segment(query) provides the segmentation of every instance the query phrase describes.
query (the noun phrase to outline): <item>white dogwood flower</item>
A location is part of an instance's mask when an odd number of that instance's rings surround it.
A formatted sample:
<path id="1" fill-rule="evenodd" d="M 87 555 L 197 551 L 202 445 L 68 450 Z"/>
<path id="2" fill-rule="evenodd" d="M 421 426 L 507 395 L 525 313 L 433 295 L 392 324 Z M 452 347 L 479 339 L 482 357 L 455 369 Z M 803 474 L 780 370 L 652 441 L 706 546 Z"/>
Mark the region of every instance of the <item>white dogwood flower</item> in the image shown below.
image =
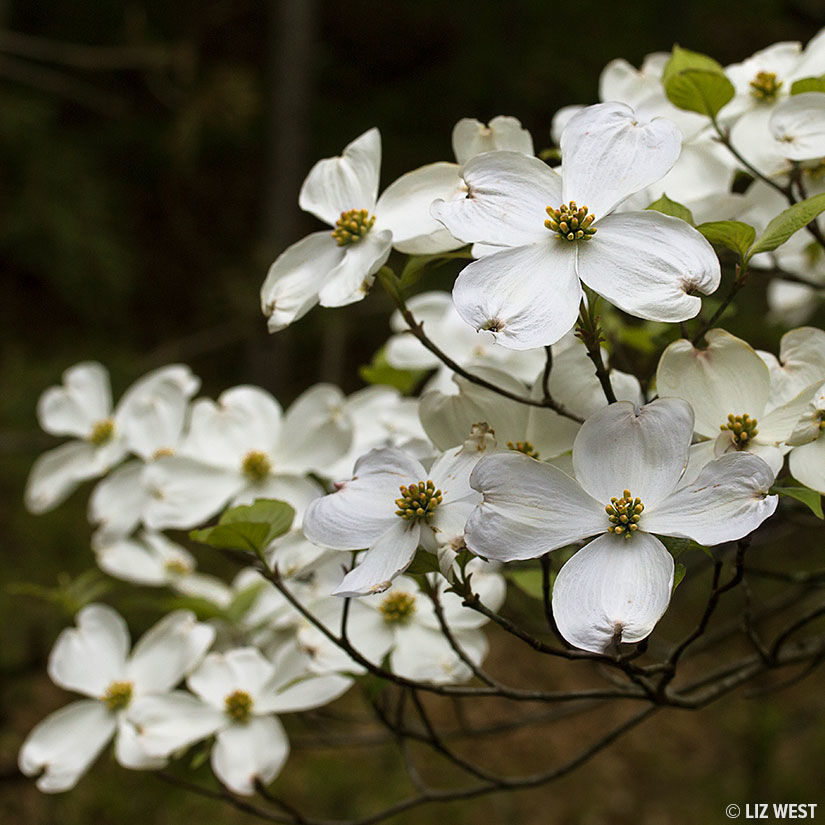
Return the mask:
<path id="1" fill-rule="evenodd" d="M 707 546 L 739 538 L 752 531 L 777 508 L 777 496 L 767 495 L 774 476 L 762 460 L 746 453 L 727 454 L 707 465 L 694 483 L 680 483 L 687 462 L 694 425 L 691 408 L 681 399 L 661 398 L 640 408 L 628 402 L 614 403 L 589 418 L 580 429 L 573 446 L 574 479 L 557 468 L 513 451 L 491 455 L 479 461 L 471 477 L 471 484 L 484 498 L 466 524 L 466 545 L 481 557 L 503 561 L 536 558 L 547 552 L 598 535 L 563 566 L 554 583 L 552 609 L 560 631 L 569 642 L 585 650 L 600 652 L 619 641 L 634 642 L 647 637 L 668 606 L 674 573 L 673 557 L 654 534 L 687 537 Z"/>
<path id="2" fill-rule="evenodd" d="M 491 152 L 470 160 L 461 171 L 468 190 L 464 200 L 435 201 L 431 211 L 457 238 L 502 248 L 466 266 L 457 279 L 452 295 L 460 316 L 475 329 L 493 331 L 502 345 L 515 349 L 528 349 L 555 343 L 575 325 L 582 296 L 581 281 L 619 308 L 640 318 L 662 321 L 680 321 L 697 315 L 702 302 L 693 292 L 713 293 L 720 281 L 719 261 L 707 241 L 686 222 L 654 212 L 615 212 L 625 199 L 661 178 L 673 165 L 680 153 L 681 135 L 675 124 L 661 117 L 644 122 L 630 107 L 617 102 L 588 107 L 572 117 L 561 137 L 563 162 L 561 176 L 537 159 L 513 152 Z"/>

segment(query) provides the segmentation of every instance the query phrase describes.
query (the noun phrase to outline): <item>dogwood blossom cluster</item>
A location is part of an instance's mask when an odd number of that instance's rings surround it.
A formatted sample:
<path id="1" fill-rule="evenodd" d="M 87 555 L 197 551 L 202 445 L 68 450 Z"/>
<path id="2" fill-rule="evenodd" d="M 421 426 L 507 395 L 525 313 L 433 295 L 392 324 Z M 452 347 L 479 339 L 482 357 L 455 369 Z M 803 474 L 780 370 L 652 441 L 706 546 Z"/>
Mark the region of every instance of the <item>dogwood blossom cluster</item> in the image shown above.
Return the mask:
<path id="1" fill-rule="evenodd" d="M 197 396 L 201 381 L 184 365 L 165 366 L 137 380 L 114 406 L 106 368 L 92 361 L 75 365 L 41 397 L 37 416 L 47 433 L 72 438 L 35 461 L 24 497 L 31 512 L 44 513 L 93 479 L 88 508 L 95 561 L 106 574 L 144 588 L 168 588 L 192 607 L 162 617 L 130 651 L 125 619 L 105 604 L 87 604 L 53 646 L 48 672 L 55 684 L 86 696 L 38 723 L 20 750 L 19 765 L 45 792 L 70 789 L 114 736 L 116 759 L 126 768 L 157 769 L 189 748 L 207 749 L 214 774 L 230 791 L 247 796 L 276 778 L 289 754 L 288 715 L 331 703 L 367 672 L 407 684 L 443 685 L 475 679 L 490 647 L 483 626 L 507 604 L 507 582 L 540 559 L 556 568 L 547 596 L 554 624 L 568 646 L 606 657 L 649 636 L 674 600 L 674 539 L 707 549 L 745 539 L 775 513 L 790 485 L 825 495 L 825 331 L 812 325 L 786 330 L 775 352 L 758 350 L 720 325 L 738 289 L 761 279 L 773 317 L 787 326 L 808 319 L 825 282 L 825 202 L 815 198 L 825 191 L 825 35 L 807 44 L 778 43 L 727 69 L 682 51 L 648 56 L 640 69 L 614 60 L 600 76 L 601 102 L 559 110 L 542 141 L 556 140 L 557 151 L 535 153 L 535 141 L 515 117 L 458 121 L 452 135 L 453 160 L 430 162 L 380 190 L 381 138 L 375 127 L 312 167 L 300 191 L 299 206 L 328 225 L 279 253 L 261 288 L 261 305 L 271 333 L 296 322 L 316 305 L 338 307 L 360 301 L 379 280 L 396 304 L 379 357 L 386 377 L 348 396 L 330 384 L 315 384 L 286 407 L 262 387 L 236 385 L 214 400 Z M 455 268 L 452 291 L 418 290 L 415 272 L 449 263 Z M 243 562 L 231 581 L 196 569 L 216 548 Z M 260 515 L 267 502 L 281 502 L 291 518 L 277 530 Z"/>

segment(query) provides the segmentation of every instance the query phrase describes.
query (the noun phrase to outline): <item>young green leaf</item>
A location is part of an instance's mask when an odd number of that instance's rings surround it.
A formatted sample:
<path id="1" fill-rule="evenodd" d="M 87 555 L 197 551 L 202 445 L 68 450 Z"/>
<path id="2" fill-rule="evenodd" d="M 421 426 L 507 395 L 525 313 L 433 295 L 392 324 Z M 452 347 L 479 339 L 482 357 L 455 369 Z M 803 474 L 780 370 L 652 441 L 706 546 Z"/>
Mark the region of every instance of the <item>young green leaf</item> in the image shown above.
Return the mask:
<path id="1" fill-rule="evenodd" d="M 673 581 L 672 592 L 676 589 L 683 579 L 685 575 L 686 571 L 686 566 L 680 563 L 676 563 L 674 567 L 674 577 Z"/>
<path id="2" fill-rule="evenodd" d="M 714 221 L 701 224 L 696 228 L 710 243 L 723 246 L 737 253 L 741 262 L 744 262 L 754 241 L 756 233 L 754 227 L 739 221 Z"/>
<path id="3" fill-rule="evenodd" d="M 809 77 L 798 79 L 791 84 L 790 94 L 795 95 L 808 92 L 825 92 L 825 75 L 815 77 Z"/>
<path id="4" fill-rule="evenodd" d="M 714 118 L 721 108 L 732 99 L 735 93 L 735 88 L 725 74 L 722 66 L 716 61 L 705 55 L 687 50 L 675 45 L 670 59 L 664 69 L 662 81 L 668 99 L 679 108 Z"/>
<path id="5" fill-rule="evenodd" d="M 686 207 L 680 203 L 672 200 L 664 193 L 660 198 L 646 207 L 646 209 L 656 211 L 666 215 L 682 219 L 691 225 L 695 225 L 691 211 Z"/>
<path id="6" fill-rule="evenodd" d="M 218 548 L 253 552 L 260 555 L 274 539 L 288 531 L 294 518 L 294 509 L 284 501 L 264 499 L 258 499 L 251 505 L 244 505 L 232 508 L 224 512 L 216 526 L 190 531 L 190 539 Z"/>
<path id="7" fill-rule="evenodd" d="M 821 496 L 818 492 L 803 486 L 786 486 L 778 484 L 772 487 L 770 491 L 771 493 L 789 497 L 799 501 L 807 506 L 811 511 L 815 515 L 820 519 L 825 519 L 825 515 L 823 512 Z"/>
<path id="8" fill-rule="evenodd" d="M 543 599 L 543 584 L 542 571 L 535 569 L 515 569 L 507 572 L 507 578 L 520 590 L 532 598 L 539 599 Z"/>
<path id="9" fill-rule="evenodd" d="M 810 223 L 825 210 L 825 192 L 794 204 L 771 220 L 764 231 L 751 248 L 747 257 L 747 261 L 757 253 L 774 250 L 784 243 L 796 232 Z"/>

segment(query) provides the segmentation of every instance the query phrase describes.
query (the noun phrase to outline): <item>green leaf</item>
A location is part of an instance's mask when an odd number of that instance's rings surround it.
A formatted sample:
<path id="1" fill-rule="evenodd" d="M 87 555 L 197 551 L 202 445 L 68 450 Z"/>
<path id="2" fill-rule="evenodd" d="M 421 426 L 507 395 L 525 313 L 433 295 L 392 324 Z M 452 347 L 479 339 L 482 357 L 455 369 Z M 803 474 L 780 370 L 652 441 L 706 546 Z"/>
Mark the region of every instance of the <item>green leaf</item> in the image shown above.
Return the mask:
<path id="1" fill-rule="evenodd" d="M 429 370 L 404 370 L 393 367 L 386 361 L 385 348 L 381 348 L 373 357 L 372 362 L 368 365 L 364 365 L 359 368 L 359 375 L 366 382 L 370 384 L 388 385 L 397 389 L 404 395 L 409 395 L 415 390 L 427 374 Z"/>
<path id="2" fill-rule="evenodd" d="M 681 203 L 672 200 L 664 193 L 660 198 L 649 205 L 645 209 L 656 211 L 666 215 L 678 218 L 685 221 L 691 225 L 695 225 L 691 211 Z"/>
<path id="3" fill-rule="evenodd" d="M 72 579 L 66 572 L 57 575 L 58 585 L 52 588 L 28 582 L 10 583 L 3 589 L 11 595 L 21 595 L 35 597 L 60 607 L 67 615 L 72 617 L 85 606 L 98 600 L 115 587 L 115 582 L 96 569 L 88 569 Z"/>
<path id="4" fill-rule="evenodd" d="M 419 548 L 416 553 L 410 565 L 405 572 L 409 575 L 421 575 L 434 572 L 439 574 L 440 570 L 437 556 L 424 550 Z"/>
<path id="5" fill-rule="evenodd" d="M 225 615 L 231 623 L 237 623 L 252 606 L 260 594 L 267 586 L 266 582 L 260 581 L 250 585 L 236 593 L 225 610 Z"/>
<path id="6" fill-rule="evenodd" d="M 722 65 L 705 55 L 687 50 L 675 45 L 670 59 L 665 67 L 662 80 L 666 95 L 671 102 L 680 109 L 697 112 L 710 117 L 715 117 L 719 110 L 734 97 L 735 88 L 725 74 Z"/>
<path id="7" fill-rule="evenodd" d="M 823 514 L 822 502 L 820 493 L 807 487 L 801 486 L 785 486 L 782 484 L 776 484 L 770 489 L 770 493 L 789 497 L 799 501 L 804 504 L 810 509 L 812 513 L 820 519 L 825 519 L 825 514 Z"/>
<path id="8" fill-rule="evenodd" d="M 176 596 L 159 600 L 158 608 L 168 612 L 181 609 L 192 611 L 200 621 L 206 621 L 212 619 L 225 619 L 225 611 L 221 606 L 204 597 L 177 595 Z"/>
<path id="9" fill-rule="evenodd" d="M 507 578 L 517 587 L 523 592 L 532 598 L 539 599 L 543 599 L 543 586 L 542 571 L 534 569 L 515 569 L 507 572 Z"/>
<path id="10" fill-rule="evenodd" d="M 672 593 L 676 589 L 685 576 L 686 570 L 686 566 L 680 563 L 676 563 L 674 570 L 674 577 L 672 589 Z"/>
<path id="11" fill-rule="evenodd" d="M 711 557 L 713 557 L 708 548 L 690 539 L 686 538 L 663 536 L 658 536 L 661 541 L 674 558 L 678 558 L 681 554 L 689 550 L 699 550 Z"/>
<path id="12" fill-rule="evenodd" d="M 427 268 L 436 268 L 456 259 L 472 259 L 472 255 L 467 248 L 459 251 L 426 255 L 410 255 L 400 275 L 398 286 L 401 291 L 406 290 L 417 282 Z"/>
<path id="13" fill-rule="evenodd" d="M 714 221 L 701 224 L 696 228 L 710 243 L 723 246 L 737 253 L 741 262 L 745 261 L 749 250 L 754 241 L 756 233 L 754 228 L 746 223 L 730 220 L 732 221 Z"/>
<path id="14" fill-rule="evenodd" d="M 265 499 L 258 499 L 251 505 L 245 505 L 232 508 L 224 512 L 217 525 L 204 529 L 191 531 L 189 535 L 194 540 L 216 548 L 246 551 L 252 551 L 261 556 L 271 541 L 290 530 L 294 516 L 294 509 L 284 501 Z"/>
<path id="15" fill-rule="evenodd" d="M 825 210 L 825 192 L 794 204 L 771 220 L 762 234 L 751 248 L 748 256 L 748 260 L 759 252 L 772 251 L 784 243 L 796 232 L 806 226 Z"/>
<path id="16" fill-rule="evenodd" d="M 817 77 L 808 77 L 799 79 L 793 82 L 791 86 L 790 94 L 795 95 L 807 92 L 825 92 L 825 74 Z"/>

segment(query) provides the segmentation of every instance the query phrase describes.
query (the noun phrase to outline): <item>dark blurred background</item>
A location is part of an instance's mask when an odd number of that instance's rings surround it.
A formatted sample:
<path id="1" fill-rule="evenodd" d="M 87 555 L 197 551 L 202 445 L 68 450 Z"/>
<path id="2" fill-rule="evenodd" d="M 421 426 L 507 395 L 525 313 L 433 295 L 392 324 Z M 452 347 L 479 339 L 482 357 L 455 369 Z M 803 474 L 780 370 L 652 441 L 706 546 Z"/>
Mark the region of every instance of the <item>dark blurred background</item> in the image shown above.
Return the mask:
<path id="1" fill-rule="evenodd" d="M 76 575 L 92 564 L 84 512 L 88 486 L 51 514 L 34 518 L 21 508 L 24 479 L 35 456 L 58 442 L 38 431 L 34 415 L 37 397 L 67 366 L 84 359 L 98 359 L 112 371 L 115 397 L 148 369 L 182 359 L 204 379 L 203 392 L 213 396 L 236 383 L 253 382 L 270 389 L 285 404 L 315 380 L 334 380 L 350 392 L 360 386 L 357 369 L 386 338 L 389 304 L 377 293 L 345 311 L 316 310 L 286 332 L 268 337 L 257 294 L 270 262 L 288 245 L 319 226 L 296 206 L 300 183 L 316 159 L 337 154 L 368 127 L 379 126 L 383 137 L 382 187 L 413 167 L 452 158 L 449 133 L 458 118 L 515 114 L 532 133 L 538 150 L 548 145 L 551 116 L 563 104 L 596 102 L 600 69 L 617 56 L 639 65 L 647 52 L 667 50 L 676 42 L 730 64 L 778 40 L 809 40 L 825 23 L 822 0 L 694 0 L 671 4 L 641 0 L 632 3 L 466 2 L 326 2 L 321 0 L 88 2 L 4 0 L 0 4 L 0 334 L 0 486 L 2 580 L 53 586 L 60 571 Z M 16 749 L 32 725 L 67 699 L 45 679 L 45 658 L 59 628 L 70 620 L 56 606 L 17 591 L 2 594 L 0 785 L 2 823 L 170 822 L 185 814 L 214 822 L 247 822 L 242 815 L 196 804 L 151 779 L 121 772 L 106 759 L 73 794 L 47 800 L 14 775 Z M 638 775 L 620 756 L 604 757 L 598 775 L 605 793 L 581 799 L 587 780 L 492 807 L 487 821 L 678 822 L 679 758 L 660 740 L 673 764 L 664 773 L 666 787 L 651 791 L 663 774 L 656 755 L 638 740 L 636 757 L 652 771 Z M 728 727 L 715 756 L 696 756 L 687 781 L 700 781 L 706 770 L 716 774 L 705 813 L 722 822 L 724 804 L 779 773 L 781 737 L 791 726 L 788 705 L 781 699 L 773 709 L 713 720 Z M 331 789 L 344 817 L 375 801 L 328 761 L 309 762 L 311 774 L 293 781 L 311 796 L 315 787 Z M 796 721 L 810 739 L 797 764 L 825 763 L 825 734 Z M 691 718 L 682 730 L 679 748 L 702 748 Z M 752 320 L 754 345 L 777 335 Z M 735 773 L 732 787 L 718 786 L 723 765 Z M 412 814 L 406 822 L 435 822 L 441 813 Z M 455 808 L 449 809 L 454 822 L 470 821 Z"/>

